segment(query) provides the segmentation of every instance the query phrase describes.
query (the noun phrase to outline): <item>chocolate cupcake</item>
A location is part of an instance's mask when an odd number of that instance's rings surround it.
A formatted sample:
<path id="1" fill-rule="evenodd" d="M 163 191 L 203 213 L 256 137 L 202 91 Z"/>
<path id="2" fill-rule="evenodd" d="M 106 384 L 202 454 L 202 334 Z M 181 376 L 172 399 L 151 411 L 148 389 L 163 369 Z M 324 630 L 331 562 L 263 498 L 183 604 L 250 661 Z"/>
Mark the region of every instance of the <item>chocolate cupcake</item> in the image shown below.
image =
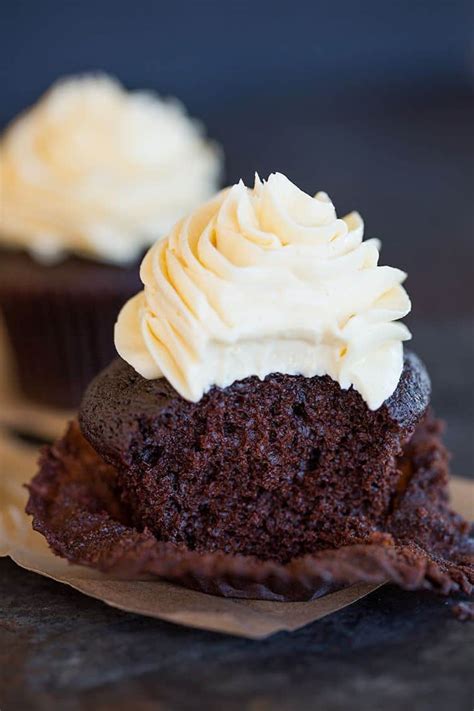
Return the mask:
<path id="1" fill-rule="evenodd" d="M 430 383 L 425 368 L 415 355 L 402 349 L 409 332 L 399 321 L 411 308 L 400 270 L 378 266 L 378 242 L 363 242 L 363 222 L 356 212 L 340 220 L 326 194 L 308 197 L 278 173 L 249 191 L 242 183 L 221 194 L 175 226 L 168 237 L 149 250 L 140 270 L 145 289 L 127 303 L 118 319 L 114 338 L 121 357 L 92 381 L 82 401 L 79 416 L 59 442 L 44 451 L 39 471 L 30 486 L 29 512 L 55 552 L 74 562 L 129 576 L 153 574 L 215 594 L 286 600 L 307 599 L 357 581 L 380 582 L 391 580 L 408 589 L 469 590 L 474 580 L 473 553 L 468 524 L 448 508 L 448 456 L 441 440 L 441 428 L 429 409 Z"/>
<path id="2" fill-rule="evenodd" d="M 13 122 L 0 141 L 0 181 L 2 185 L 2 208 L 0 212 L 0 306 L 13 348 L 20 384 L 26 396 L 45 404 L 65 408 L 76 406 L 87 383 L 114 355 L 112 328 L 121 305 L 139 288 L 138 265 L 147 247 L 170 229 L 176 220 L 216 190 L 220 169 L 220 152 L 203 138 L 200 126 L 189 119 L 179 103 L 142 92 L 128 93 L 117 82 L 105 76 L 87 76 L 60 81 L 34 106 Z"/>

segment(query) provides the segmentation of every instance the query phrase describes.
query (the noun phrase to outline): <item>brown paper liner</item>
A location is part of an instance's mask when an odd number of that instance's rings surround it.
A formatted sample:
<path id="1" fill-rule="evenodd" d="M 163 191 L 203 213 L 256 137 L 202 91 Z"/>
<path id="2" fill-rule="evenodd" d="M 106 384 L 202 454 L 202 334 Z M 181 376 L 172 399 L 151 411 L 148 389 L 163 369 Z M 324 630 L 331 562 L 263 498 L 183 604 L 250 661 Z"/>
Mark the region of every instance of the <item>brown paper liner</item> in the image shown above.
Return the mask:
<path id="1" fill-rule="evenodd" d="M 38 265 L 25 255 L 11 255 L 3 253 L 0 258 L 12 264 L 0 286 L 0 307 L 13 357 L 14 370 L 21 392 L 30 400 L 47 406 L 64 409 L 76 408 L 89 381 L 116 356 L 113 339 L 113 327 L 121 306 L 138 288 L 137 269 L 122 269 L 71 258 L 62 264 L 52 266 Z"/>
<path id="2" fill-rule="evenodd" d="M 56 440 L 64 431 L 67 424 L 74 416 L 74 411 L 42 406 L 27 399 L 19 390 L 14 373 L 13 356 L 8 344 L 3 321 L 0 313 L 0 428 L 22 436 L 30 441 L 39 441 L 48 442 Z"/>
<path id="3" fill-rule="evenodd" d="M 201 553 L 157 540 L 150 530 L 139 531 L 129 524 L 117 493 L 115 470 L 103 462 L 82 436 L 77 423 L 72 423 L 65 437 L 43 453 L 39 472 L 29 486 L 30 494 L 27 512 L 33 515 L 33 527 L 44 535 L 54 552 L 75 563 L 91 566 L 109 574 L 131 579 L 152 575 L 204 592 L 226 597 L 289 601 L 313 599 L 353 583 L 379 584 L 389 580 L 406 589 L 430 589 L 446 594 L 459 591 L 471 592 L 474 576 L 472 549 L 468 550 L 467 525 L 451 512 L 446 513 L 459 533 L 459 539 L 448 556 L 435 548 L 428 550 L 414 541 L 398 541 L 388 533 L 377 533 L 365 542 L 332 550 L 326 550 L 293 560 L 286 565 L 245 556 L 225 554 L 221 552 Z"/>
<path id="4" fill-rule="evenodd" d="M 28 493 L 22 483 L 28 481 L 35 472 L 37 455 L 34 449 L 5 435 L 0 430 L 0 556 L 9 556 L 21 567 L 52 579 L 118 609 L 192 627 L 254 639 L 261 639 L 281 631 L 291 631 L 336 612 L 375 591 L 380 586 L 359 583 L 311 601 L 285 603 L 269 601 L 228 598 L 208 595 L 154 578 L 147 580 L 125 580 L 101 573 L 90 567 L 73 565 L 51 552 L 44 537 L 31 528 L 31 518 L 23 513 Z M 474 518 L 474 482 L 453 476 L 450 487 L 454 510 L 468 518 Z"/>

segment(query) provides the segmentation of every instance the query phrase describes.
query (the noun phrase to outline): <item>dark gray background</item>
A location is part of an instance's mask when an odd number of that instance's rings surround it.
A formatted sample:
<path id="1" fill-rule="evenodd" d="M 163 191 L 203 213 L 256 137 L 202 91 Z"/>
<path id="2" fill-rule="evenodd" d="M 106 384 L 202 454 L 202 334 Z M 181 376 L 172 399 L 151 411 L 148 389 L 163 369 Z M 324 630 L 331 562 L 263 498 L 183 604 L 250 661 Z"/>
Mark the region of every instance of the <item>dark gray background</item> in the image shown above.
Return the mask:
<path id="1" fill-rule="evenodd" d="M 159 0 L 42 0 L 2 0 L 1 46 L 4 59 L 0 68 L 3 119 L 31 100 L 61 74 L 100 69 L 115 73 L 130 87 L 150 87 L 180 96 L 193 110 L 208 119 L 226 102 L 247 103 L 252 96 L 285 98 L 297 94 L 314 97 L 349 92 L 356 98 L 361 90 L 387 93 L 412 87 L 423 94 L 446 85 L 460 89 L 469 87 L 472 64 L 472 4 L 467 0 L 366 0 L 300 1 L 264 0 L 188 0 L 172 2 Z"/>
<path id="2" fill-rule="evenodd" d="M 407 287 L 413 301 L 413 345 L 426 362 L 433 378 L 433 404 L 448 424 L 447 441 L 454 454 L 453 469 L 466 476 L 474 474 L 472 423 L 474 343 L 473 316 L 473 188 L 474 138 L 472 2 L 400 0 L 269 2 L 199 0 L 184 2 L 69 2 L 4 0 L 0 7 L 0 124 L 33 101 L 58 75 L 100 68 L 118 75 L 130 88 L 148 87 L 181 97 L 226 149 L 226 181 L 279 169 L 308 191 L 327 190 L 341 213 L 357 208 L 365 218 L 367 235 L 383 238 L 382 260 L 409 272 Z M 306 709 L 467 709 L 471 709 L 472 629 L 452 618 L 448 603 L 430 596 L 384 589 L 346 610 L 292 635 L 283 634 L 265 643 L 248 642 L 180 628 L 110 610 L 59 585 L 28 574 L 6 561 L 0 562 L 0 703 L 1 709 L 107 709 Z"/>

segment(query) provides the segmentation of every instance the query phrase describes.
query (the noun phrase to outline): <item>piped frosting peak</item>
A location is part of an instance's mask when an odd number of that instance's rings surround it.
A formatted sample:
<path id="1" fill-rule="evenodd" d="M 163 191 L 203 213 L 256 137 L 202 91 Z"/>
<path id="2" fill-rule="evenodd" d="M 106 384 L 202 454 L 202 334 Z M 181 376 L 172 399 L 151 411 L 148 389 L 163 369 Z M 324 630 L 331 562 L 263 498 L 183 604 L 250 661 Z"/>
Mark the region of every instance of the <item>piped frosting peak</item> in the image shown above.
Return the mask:
<path id="1" fill-rule="evenodd" d="M 224 191 L 176 224 L 168 236 L 151 247 L 140 268 L 144 289 L 124 306 L 116 323 L 115 340 L 118 353 L 146 379 L 165 377 L 183 397 L 196 403 L 211 386 L 225 387 L 248 376 L 264 377 L 275 372 L 309 377 L 328 375 L 344 388 L 355 387 L 371 409 L 377 409 L 396 389 L 403 367 L 403 341 L 411 337 L 407 328 L 397 321 L 410 311 L 410 301 L 402 285 L 406 275 L 398 269 L 378 265 L 379 245 L 377 240 L 363 241 L 364 224 L 358 212 L 339 219 L 327 194 L 306 195 L 282 174 L 276 173 L 263 182 L 257 176 L 252 190 L 241 182 Z"/>

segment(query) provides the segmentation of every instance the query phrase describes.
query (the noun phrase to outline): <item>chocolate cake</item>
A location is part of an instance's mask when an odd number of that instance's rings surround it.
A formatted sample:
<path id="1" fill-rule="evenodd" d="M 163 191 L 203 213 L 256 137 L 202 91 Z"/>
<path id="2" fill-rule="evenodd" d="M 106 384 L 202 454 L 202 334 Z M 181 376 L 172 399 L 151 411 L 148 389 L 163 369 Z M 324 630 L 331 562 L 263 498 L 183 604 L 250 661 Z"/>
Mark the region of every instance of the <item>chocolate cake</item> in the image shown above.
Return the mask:
<path id="1" fill-rule="evenodd" d="M 396 459 L 425 411 L 429 398 L 429 380 L 422 364 L 414 355 L 408 355 L 398 389 L 382 408 L 372 413 L 355 390 L 343 390 L 327 376 L 311 378 L 274 374 L 260 381 L 254 376 L 222 390 L 214 387 L 197 405 L 181 398 L 165 379 L 145 380 L 121 359 L 114 362 L 87 390 L 80 409 L 79 420 L 82 432 L 100 456 L 117 469 L 122 500 L 128 505 L 135 525 L 149 528 L 156 537 L 200 551 L 218 550 L 285 562 L 316 550 L 359 542 L 383 526 L 401 481 Z"/>

